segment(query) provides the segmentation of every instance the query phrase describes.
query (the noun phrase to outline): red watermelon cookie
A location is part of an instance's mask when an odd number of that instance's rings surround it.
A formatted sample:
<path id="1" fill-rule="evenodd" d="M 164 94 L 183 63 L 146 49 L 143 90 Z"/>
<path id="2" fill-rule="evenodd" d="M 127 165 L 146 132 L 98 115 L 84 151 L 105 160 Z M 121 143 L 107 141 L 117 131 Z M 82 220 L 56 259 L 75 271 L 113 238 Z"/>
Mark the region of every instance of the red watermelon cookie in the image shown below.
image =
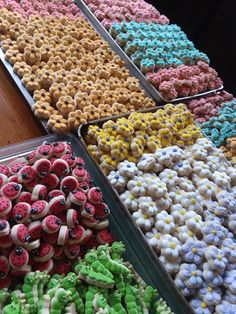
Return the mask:
<path id="1" fill-rule="evenodd" d="M 9 256 L 9 260 L 10 266 L 14 269 L 20 269 L 25 267 L 28 263 L 29 259 L 29 255 L 27 251 L 27 250 L 22 247 L 15 247 L 11 252 Z"/>
<path id="2" fill-rule="evenodd" d="M 76 165 L 80 167 L 85 167 L 86 165 L 86 164 L 83 158 L 79 157 L 76 157 Z"/>
<path id="3" fill-rule="evenodd" d="M 80 245 L 78 244 L 69 244 L 64 247 L 64 252 L 66 256 L 70 259 L 74 259 L 75 258 L 79 255 L 80 251 Z"/>
<path id="4" fill-rule="evenodd" d="M 21 192 L 22 188 L 22 185 L 14 182 L 9 182 L 1 187 L 0 192 L 1 196 L 8 198 L 9 200 L 13 200 L 17 198 Z"/>
<path id="5" fill-rule="evenodd" d="M 31 217 L 34 220 L 36 220 L 46 216 L 48 214 L 49 210 L 49 204 L 44 200 L 39 200 L 35 202 L 31 205 L 31 213 L 30 211 Z"/>
<path id="6" fill-rule="evenodd" d="M 72 267 L 71 262 L 67 261 L 63 261 L 65 260 L 57 262 L 57 266 L 56 267 L 57 273 L 61 275 L 65 275 L 71 271 L 72 269 Z"/>
<path id="7" fill-rule="evenodd" d="M 49 260 L 53 257 L 54 253 L 54 250 L 52 245 L 47 243 L 42 243 L 38 249 L 32 251 L 33 257 L 33 259 L 37 262 L 45 262 Z"/>
<path id="8" fill-rule="evenodd" d="M 65 198 L 65 194 L 61 191 L 62 190 L 57 189 L 53 190 L 48 193 L 47 200 L 50 201 L 54 198 L 58 196 L 64 196 Z"/>
<path id="9" fill-rule="evenodd" d="M 81 181 L 83 182 L 78 182 L 78 189 L 79 189 L 85 193 L 86 195 L 88 192 L 90 187 L 88 183 L 85 181 Z"/>
<path id="10" fill-rule="evenodd" d="M 10 226 L 7 220 L 3 219 L 0 219 L 0 237 L 2 237 L 7 236 L 10 232 Z"/>
<path id="11" fill-rule="evenodd" d="M 28 230 L 28 228 L 23 224 L 17 224 L 12 227 L 11 232 L 12 239 L 15 244 L 19 246 L 23 246 L 25 243 L 30 241 L 30 236 Z"/>
<path id="12" fill-rule="evenodd" d="M 32 240 L 35 240 L 40 239 L 42 233 L 43 227 L 42 229 L 42 224 L 40 220 L 36 220 L 38 221 L 31 222 L 28 226 L 28 231 L 30 236 Z"/>
<path id="13" fill-rule="evenodd" d="M 12 208 L 12 204 L 10 200 L 8 198 L 4 197 L 0 197 L 0 218 L 3 217 L 4 217 L 10 212 Z"/>
<path id="14" fill-rule="evenodd" d="M 2 279 L 0 279 L 0 290 L 5 288 L 9 288 L 9 287 L 11 284 L 12 280 L 10 275 L 9 274 L 6 278 Z"/>
<path id="15" fill-rule="evenodd" d="M 68 150 L 67 145 L 66 143 L 62 142 L 55 142 L 52 144 L 53 152 L 52 150 L 52 155 L 55 157 L 60 158 L 67 153 Z"/>
<path id="16" fill-rule="evenodd" d="M 93 187 L 89 190 L 88 194 L 88 198 L 89 202 L 93 203 L 91 204 L 96 204 L 102 202 L 103 196 L 101 189 L 98 187 Z"/>
<path id="17" fill-rule="evenodd" d="M 0 255 L 0 280 L 6 278 L 10 269 L 10 267 L 7 257 L 3 256 Z"/>
<path id="18" fill-rule="evenodd" d="M 75 190 L 73 191 L 69 194 L 69 198 L 71 202 L 77 205 L 82 206 L 84 205 L 87 199 L 86 194 L 83 192 L 79 190 Z"/>
<path id="19" fill-rule="evenodd" d="M 40 159 L 36 161 L 33 166 L 36 172 L 40 177 L 44 177 L 48 175 L 50 173 L 51 169 L 51 162 L 47 159 Z"/>
<path id="20" fill-rule="evenodd" d="M 60 158 L 62 159 L 67 162 L 67 163 L 70 168 L 74 168 L 76 164 L 76 158 L 73 154 L 69 153 L 67 153 Z"/>
<path id="21" fill-rule="evenodd" d="M 27 165 L 25 166 L 19 170 L 18 174 L 18 178 L 19 182 L 24 183 L 30 182 L 31 181 L 35 178 L 37 173 L 36 172 L 34 168 L 31 166 Z"/>
<path id="22" fill-rule="evenodd" d="M 80 245 L 86 244 L 92 237 L 93 235 L 93 231 L 89 229 L 86 229 L 85 231 L 84 238 L 80 243 Z"/>
<path id="23" fill-rule="evenodd" d="M 47 233 L 54 233 L 58 231 L 59 231 L 61 225 L 61 221 L 57 216 L 53 215 L 48 215 L 50 216 L 45 217 L 43 221 L 42 220 L 42 224 L 43 230 Z"/>
<path id="24" fill-rule="evenodd" d="M 36 153 L 37 152 L 33 151 L 27 155 L 26 158 L 28 162 L 29 165 L 33 165 L 38 158 L 37 159 Z"/>
<path id="25" fill-rule="evenodd" d="M 77 222 L 77 211 L 74 209 L 68 209 L 66 219 L 67 224 L 69 228 L 74 228 L 76 226 Z"/>
<path id="26" fill-rule="evenodd" d="M 31 272 L 31 267 L 30 265 L 26 265 L 26 266 L 21 268 L 20 270 L 16 269 L 12 269 L 11 272 L 11 276 L 22 278 L 28 273 Z"/>
<path id="27" fill-rule="evenodd" d="M 40 240 L 38 239 L 33 241 L 32 241 L 28 243 L 25 243 L 24 246 L 25 248 L 28 252 L 36 249 L 40 246 Z"/>
<path id="28" fill-rule="evenodd" d="M 55 244 L 54 243 L 53 249 L 54 247 L 54 254 L 53 259 L 55 260 L 59 260 L 65 257 L 63 248 L 64 248 L 63 246 L 59 246 Z"/>
<path id="29" fill-rule="evenodd" d="M 0 188 L 7 183 L 8 183 L 9 179 L 6 175 L 0 173 Z"/>
<path id="30" fill-rule="evenodd" d="M 12 216 L 17 223 L 22 223 L 26 221 L 29 217 L 30 216 L 31 208 L 30 204 L 24 202 L 20 202 L 15 205 L 12 210 Z"/>
<path id="31" fill-rule="evenodd" d="M 87 218 L 93 217 L 95 213 L 95 208 L 91 203 L 87 202 L 86 202 L 81 212 L 81 216 Z"/>
<path id="32" fill-rule="evenodd" d="M 72 176 L 68 176 L 64 178 L 61 181 L 60 185 L 60 189 L 65 193 L 69 193 L 76 189 L 78 184 L 78 182 L 76 178 Z"/>
<path id="33" fill-rule="evenodd" d="M 109 207 L 108 207 L 106 203 L 98 203 L 94 205 L 95 207 L 95 215 L 94 215 L 96 219 L 103 219 L 109 215 L 110 213 Z"/>
<path id="34" fill-rule="evenodd" d="M 80 225 L 76 225 L 75 227 L 69 230 L 69 238 L 68 243 L 71 244 L 78 244 L 83 241 L 85 235 L 85 231 L 84 227 Z"/>
<path id="35" fill-rule="evenodd" d="M 38 146 L 35 152 L 36 157 L 37 159 L 44 158 L 50 158 L 51 154 L 52 156 L 53 149 L 50 143 L 46 142 L 45 141 L 42 145 Z"/>
<path id="36" fill-rule="evenodd" d="M 57 159 L 53 162 L 51 171 L 57 175 L 59 177 L 67 175 L 70 171 L 69 167 L 66 161 L 62 159 Z"/>
<path id="37" fill-rule="evenodd" d="M 111 231 L 110 231 L 107 229 L 102 229 L 104 230 L 99 230 L 96 236 L 96 238 L 99 244 L 103 245 L 109 243 L 107 244 L 112 244 L 115 240 L 114 236 Z"/>
<path id="38" fill-rule="evenodd" d="M 60 196 L 54 197 L 49 203 L 49 210 L 51 214 L 55 214 L 56 215 L 61 213 L 65 211 L 66 209 L 65 197 L 61 195 Z"/>
<path id="39" fill-rule="evenodd" d="M 59 233 L 59 231 L 54 233 L 50 233 L 44 232 L 42 235 L 42 240 L 47 243 L 52 244 L 56 244 L 58 239 Z"/>
<path id="40" fill-rule="evenodd" d="M 82 166 L 77 166 L 77 167 L 73 169 L 72 174 L 76 179 L 80 182 L 85 180 L 87 176 L 87 172 L 85 168 Z"/>
<path id="41" fill-rule="evenodd" d="M 46 186 L 45 186 L 41 184 L 38 184 L 33 188 L 32 193 L 32 198 L 31 196 L 32 201 L 41 200 L 45 200 L 47 195 L 47 190 Z"/>
<path id="42" fill-rule="evenodd" d="M 7 176 L 8 178 L 10 175 L 10 170 L 8 166 L 6 165 L 0 165 L 0 174 L 3 174 Z"/>
<path id="43" fill-rule="evenodd" d="M 45 272 L 50 273 L 52 270 L 54 266 L 53 260 L 51 259 L 47 260 L 49 261 L 43 262 L 35 262 L 33 263 L 33 267 L 34 271 L 40 270 L 38 271 L 42 272 L 47 271 Z"/>
<path id="44" fill-rule="evenodd" d="M 60 245 L 65 245 L 68 241 L 69 234 L 69 230 L 67 226 L 61 226 L 58 237 L 57 244 Z"/>
<path id="45" fill-rule="evenodd" d="M 13 175 L 8 178 L 8 182 L 14 182 L 20 184 L 19 180 L 18 175 Z"/>
<path id="46" fill-rule="evenodd" d="M 17 203 L 21 202 L 25 202 L 31 205 L 34 202 L 31 199 L 31 195 L 33 195 L 29 192 L 23 191 L 23 193 L 22 191 L 18 197 L 17 197 L 16 201 Z"/>

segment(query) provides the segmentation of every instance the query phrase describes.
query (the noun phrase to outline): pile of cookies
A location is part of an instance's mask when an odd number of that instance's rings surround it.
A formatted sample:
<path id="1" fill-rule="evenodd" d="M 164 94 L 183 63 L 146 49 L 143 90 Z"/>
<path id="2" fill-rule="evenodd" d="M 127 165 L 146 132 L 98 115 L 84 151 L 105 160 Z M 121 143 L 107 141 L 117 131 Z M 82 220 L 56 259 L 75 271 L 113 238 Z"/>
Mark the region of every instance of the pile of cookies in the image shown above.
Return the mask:
<path id="1" fill-rule="evenodd" d="M 119 45 L 123 48 L 126 53 L 131 59 L 141 70 L 145 74 L 149 72 L 153 72 L 163 68 L 176 67 L 182 64 L 189 65 L 195 64 L 199 61 L 210 62 L 206 54 L 203 53 L 196 49 L 193 43 L 188 39 L 186 34 L 182 31 L 180 27 L 175 24 L 166 25 L 162 25 L 151 23 L 148 24 L 144 23 L 137 23 L 133 22 L 123 22 L 119 24 L 114 23 L 110 29 L 111 34 Z"/>
<path id="2" fill-rule="evenodd" d="M 59 18 L 64 17 L 72 19 L 76 18 L 82 15 L 78 7 L 74 4 L 73 0 L 46 0 L 42 1 L 28 0 L 21 1 L 13 0 L 0 0 L 0 9 L 5 8 L 22 16 L 26 18 L 33 15 L 38 17 L 38 15 L 43 17 L 52 16 Z"/>
<path id="3" fill-rule="evenodd" d="M 126 159 L 118 164 L 116 171 L 111 171 L 107 177 L 120 195 L 120 199 L 131 213 L 133 220 L 141 229 L 149 243 L 156 252 L 167 271 L 171 274 L 177 286 L 183 295 L 187 297 L 195 313 L 234 313 L 236 305 L 236 295 L 234 287 L 236 260 L 236 171 L 224 161 L 222 152 L 213 146 L 206 138 L 197 140 L 195 144 L 182 149 L 177 146 L 170 146 L 157 150 L 153 153 L 146 153 L 136 162 L 131 162 Z"/>
<path id="4" fill-rule="evenodd" d="M 1 43 L 1 47 L 5 54 L 6 60 L 12 64 L 15 72 L 21 79 L 23 84 L 33 96 L 36 102 L 33 107 L 36 117 L 48 120 L 49 127 L 55 132 L 61 133 L 77 129 L 81 123 L 117 114 L 155 106 L 154 102 L 146 96 L 140 85 L 138 80 L 130 75 L 123 62 L 100 37 L 82 17 L 72 20 L 64 18 L 46 17 L 30 17 L 28 21 L 18 15 L 4 9 L 0 13 L 0 32 L 4 39 Z"/>
<path id="5" fill-rule="evenodd" d="M 114 236 L 107 228 L 109 224 L 107 217 L 111 211 L 103 200 L 103 194 L 99 187 L 92 186 L 90 175 L 87 171 L 85 163 L 83 159 L 74 155 L 70 144 L 63 142 L 57 142 L 51 143 L 45 142 L 25 157 L 16 158 L 8 164 L 0 164 L 0 171 L 0 286 L 9 286 L 13 277 L 19 277 L 33 270 L 62 273 L 70 272 L 72 263 L 88 249 L 102 244 L 114 242 Z"/>
<path id="6" fill-rule="evenodd" d="M 1 306 L 4 314 L 37 313 L 63 313 L 67 314 L 78 313 L 127 313 L 150 313 L 151 309 L 158 313 L 173 314 L 163 299 L 154 300 L 158 295 L 157 291 L 150 286 L 146 285 L 133 269 L 132 265 L 124 263 L 122 257 L 124 250 L 124 245 L 120 242 L 116 242 L 111 246 L 99 246 L 97 250 L 92 250 L 86 254 L 83 260 L 77 262 L 74 266 L 74 272 L 71 272 L 66 275 L 49 275 L 45 272 L 30 272 L 24 278 L 23 284 L 19 285 L 17 290 L 13 290 L 5 288 L 0 291 Z"/>
<path id="7" fill-rule="evenodd" d="M 117 119 L 116 121 L 109 120 L 99 127 L 95 124 L 90 125 L 85 139 L 87 148 L 106 174 L 117 168 L 118 163 L 126 159 L 131 162 L 135 162 L 146 153 L 154 153 L 157 149 L 173 145 L 177 145 L 181 147 L 192 144 L 201 136 L 201 130 L 193 123 L 193 115 L 187 109 L 186 104 L 171 105 L 173 104 L 166 104 L 163 109 L 159 109 L 152 112 L 144 113 L 133 113 L 126 117 Z"/>
<path id="8" fill-rule="evenodd" d="M 157 11 L 155 7 L 142 0 L 131 0 L 128 2 L 124 0 L 119 1 L 117 0 L 109 1 L 111 0 L 99 0 L 95 1 L 91 0 L 85 0 L 85 2 L 89 8 L 105 28 L 109 30 L 113 23 L 120 23 L 123 21 L 130 21 L 143 22 L 150 23 L 150 22 L 162 24 L 168 24 L 169 20 L 166 16 L 162 15 Z"/>
<path id="9" fill-rule="evenodd" d="M 230 161 L 233 166 L 236 167 L 236 137 L 231 137 L 226 140 L 226 144 L 225 145 L 220 147 L 220 148 L 224 153 L 225 158 L 229 161 Z"/>

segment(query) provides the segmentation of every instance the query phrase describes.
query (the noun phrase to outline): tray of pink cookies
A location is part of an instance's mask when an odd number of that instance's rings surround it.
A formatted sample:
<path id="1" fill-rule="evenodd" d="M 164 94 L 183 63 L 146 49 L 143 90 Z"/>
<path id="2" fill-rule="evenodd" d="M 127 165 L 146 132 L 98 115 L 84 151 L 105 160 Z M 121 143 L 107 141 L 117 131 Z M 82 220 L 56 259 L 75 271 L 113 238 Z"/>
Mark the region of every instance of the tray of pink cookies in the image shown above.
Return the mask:
<path id="1" fill-rule="evenodd" d="M 26 18 L 16 11 L 11 11 L 4 7 L 0 12 L 1 60 L 30 105 L 36 117 L 42 121 L 47 130 L 59 133 L 76 130 L 81 123 L 118 114 L 155 106 L 157 104 L 150 98 L 137 79 L 131 75 L 125 63 L 94 30 L 84 17 L 78 16 L 72 19 L 66 15 L 57 17 L 53 15 L 42 16 L 29 14 Z"/>
<path id="2" fill-rule="evenodd" d="M 148 113 L 134 113 L 115 119 L 81 126 L 79 132 L 82 142 L 105 175 L 113 187 L 124 206 L 125 214 L 130 216 L 144 242 L 148 243 L 150 252 L 157 263 L 161 262 L 166 271 L 172 278 L 175 285 L 188 302 L 194 313 L 234 313 L 236 308 L 235 297 L 233 286 L 236 263 L 235 255 L 236 249 L 235 209 L 236 203 L 236 171 L 225 159 L 222 151 L 216 148 L 211 141 L 204 137 L 201 130 L 195 124 L 192 115 L 184 104 L 168 104 L 162 108 Z"/>
<path id="3" fill-rule="evenodd" d="M 0 308 L 5 314 L 14 309 L 17 313 L 31 311 L 35 313 L 51 313 L 58 308 L 65 313 L 86 313 L 101 310 L 132 311 L 132 308 L 140 313 L 192 313 L 190 307 L 174 286 L 168 274 L 164 272 L 161 264 L 156 263 L 148 249 L 148 244 L 142 241 L 129 216 L 125 212 L 117 194 L 113 192 L 110 184 L 76 137 L 72 134 L 58 135 L 53 134 L 0 149 L 0 296 L 1 301 Z"/>
<path id="4" fill-rule="evenodd" d="M 127 61 L 134 70 L 137 78 L 142 82 L 146 81 L 150 83 L 147 87 L 154 99 L 157 101 L 161 98 L 164 102 L 173 101 L 179 101 L 213 93 L 223 88 L 223 84 L 216 71 L 209 66 L 209 59 L 206 54 L 200 52 L 188 38 L 186 34 L 176 24 L 169 24 L 169 20 L 151 5 L 143 1 L 134 1 L 127 3 L 116 1 L 114 2 L 106 1 L 101 4 L 99 1 L 84 0 L 76 0 L 75 2 L 100 33 L 112 46 L 115 51 Z"/>

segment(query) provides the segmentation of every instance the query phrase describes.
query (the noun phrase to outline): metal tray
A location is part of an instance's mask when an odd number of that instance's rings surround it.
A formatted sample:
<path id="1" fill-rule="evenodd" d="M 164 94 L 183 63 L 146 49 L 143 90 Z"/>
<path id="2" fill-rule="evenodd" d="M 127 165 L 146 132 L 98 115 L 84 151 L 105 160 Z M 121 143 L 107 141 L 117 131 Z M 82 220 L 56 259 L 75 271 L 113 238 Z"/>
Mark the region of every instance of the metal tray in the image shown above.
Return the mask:
<path id="1" fill-rule="evenodd" d="M 139 79 L 142 85 L 145 89 L 153 98 L 157 103 L 160 102 L 175 103 L 177 102 L 200 97 L 212 94 L 223 89 L 223 85 L 216 89 L 197 94 L 198 95 L 177 98 L 173 100 L 169 100 L 162 96 L 154 86 L 148 82 L 145 76 L 124 51 L 117 43 L 110 34 L 86 5 L 83 0 L 74 0 L 75 3 L 80 9 L 88 19 L 96 30 L 106 41 L 108 41 L 113 50 L 127 63 L 127 67 L 134 76 Z"/>
<path id="2" fill-rule="evenodd" d="M 27 103 L 31 109 L 32 111 L 32 108 L 35 102 L 32 96 L 24 86 L 21 82 L 21 80 L 13 70 L 13 68 L 11 64 L 7 61 L 5 59 L 4 53 L 0 47 L 0 59 L 3 65 L 7 71 L 9 75 L 14 82 L 25 99 Z M 47 133 L 51 133 L 51 132 L 47 125 L 47 121 L 42 119 L 39 119 L 35 117 L 35 119 L 37 119 L 46 131 Z"/>
<path id="3" fill-rule="evenodd" d="M 100 186 L 103 192 L 105 202 L 107 202 L 111 209 L 111 214 L 109 217 L 110 227 L 117 239 L 124 242 L 126 246 L 126 250 L 125 259 L 132 263 L 135 269 L 146 283 L 152 285 L 157 288 L 161 296 L 167 303 L 175 314 L 189 314 L 193 313 L 189 305 L 174 285 L 172 280 L 154 254 L 150 251 L 149 246 L 140 236 L 140 232 L 138 228 L 134 226 L 130 214 L 126 212 L 124 206 L 121 202 L 117 193 L 114 192 L 113 189 L 105 176 L 99 168 L 95 164 L 93 160 L 86 150 L 85 146 L 72 134 L 58 135 L 53 134 L 42 137 L 14 145 L 12 145 L 0 148 L 0 164 L 17 156 L 23 156 L 34 149 L 44 141 L 52 142 L 57 141 L 65 141 L 70 142 L 74 150 L 75 154 L 80 156 L 86 161 L 86 167 L 90 173 L 96 185 Z"/>

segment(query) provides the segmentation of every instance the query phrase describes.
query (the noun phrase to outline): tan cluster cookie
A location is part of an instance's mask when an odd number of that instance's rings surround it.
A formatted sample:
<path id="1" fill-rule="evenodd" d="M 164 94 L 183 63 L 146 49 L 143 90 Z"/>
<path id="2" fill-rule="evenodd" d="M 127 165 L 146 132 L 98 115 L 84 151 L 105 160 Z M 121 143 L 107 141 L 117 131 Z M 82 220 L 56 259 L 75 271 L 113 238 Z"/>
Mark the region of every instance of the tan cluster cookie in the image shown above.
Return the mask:
<path id="1" fill-rule="evenodd" d="M 220 147 L 222 151 L 223 151 L 226 158 L 228 160 L 232 163 L 235 168 L 236 166 L 236 137 L 230 137 L 232 138 L 228 138 L 226 142 L 226 145 Z"/>
<path id="2" fill-rule="evenodd" d="M 79 17 L 73 21 L 66 18 L 44 17 L 30 17 L 28 21 L 17 15 L 4 9 L 0 11 L 0 25 L 1 47 L 5 53 L 5 57 L 13 66 L 14 71 L 21 79 L 23 84 L 33 96 L 36 102 L 33 109 L 35 114 L 38 118 L 47 119 L 50 128 L 57 132 L 63 132 L 75 129 L 82 123 L 93 120 L 155 106 L 154 102 L 146 96 L 140 85 L 138 80 L 130 75 L 123 62 L 100 37 L 84 19 Z"/>

